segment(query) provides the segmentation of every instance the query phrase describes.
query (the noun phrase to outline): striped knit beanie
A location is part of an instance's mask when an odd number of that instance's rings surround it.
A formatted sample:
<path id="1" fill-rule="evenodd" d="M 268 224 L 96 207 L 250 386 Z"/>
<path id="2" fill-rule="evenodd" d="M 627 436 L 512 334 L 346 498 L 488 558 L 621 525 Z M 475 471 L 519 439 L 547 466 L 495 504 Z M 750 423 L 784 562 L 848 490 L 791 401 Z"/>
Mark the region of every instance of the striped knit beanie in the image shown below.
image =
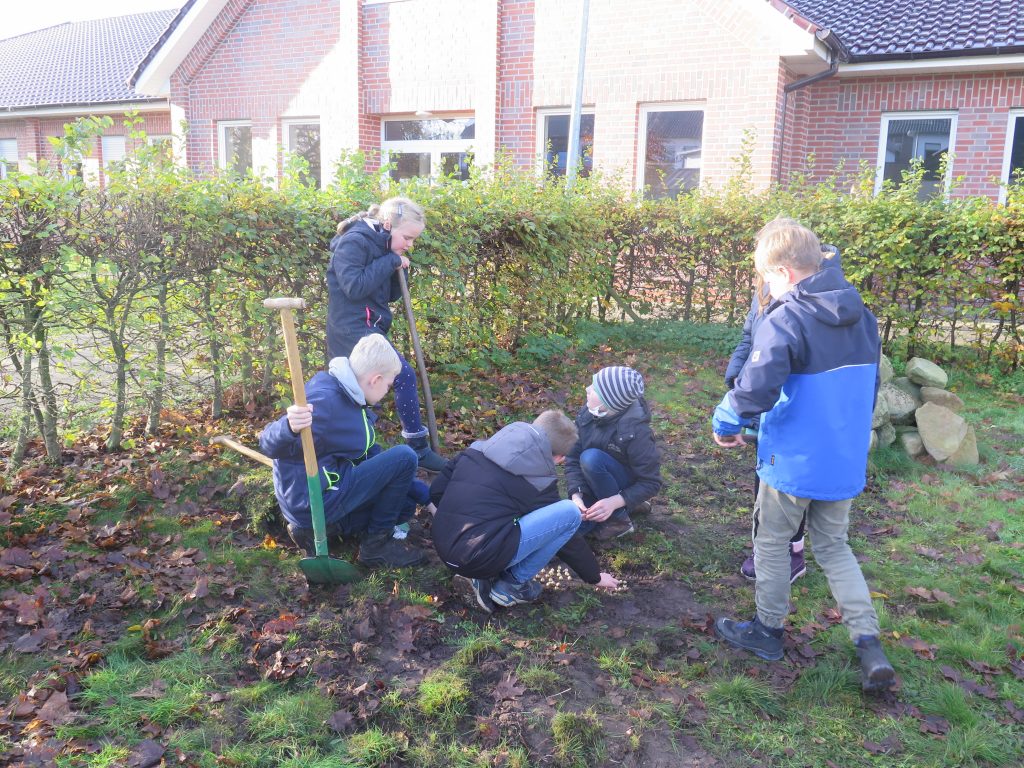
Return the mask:
<path id="1" fill-rule="evenodd" d="M 601 402 L 612 412 L 623 411 L 644 394 L 645 389 L 644 380 L 641 374 L 632 368 L 623 366 L 610 366 L 602 369 L 593 376 L 593 386 Z"/>

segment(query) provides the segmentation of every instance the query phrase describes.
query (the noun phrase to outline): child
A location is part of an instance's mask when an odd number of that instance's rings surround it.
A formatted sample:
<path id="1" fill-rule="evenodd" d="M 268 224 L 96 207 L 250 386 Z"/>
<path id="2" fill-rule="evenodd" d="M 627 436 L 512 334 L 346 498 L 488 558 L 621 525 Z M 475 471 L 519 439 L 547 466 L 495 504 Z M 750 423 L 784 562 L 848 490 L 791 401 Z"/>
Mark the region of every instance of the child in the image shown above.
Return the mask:
<path id="1" fill-rule="evenodd" d="M 643 375 L 628 366 L 604 367 L 593 376 L 592 384 L 586 388 L 587 402 L 575 418 L 580 437 L 565 459 L 566 478 L 571 498 L 582 513 L 581 533 L 592 533 L 595 538 L 607 540 L 628 535 L 635 530 L 628 512 L 651 508 L 649 500 L 661 489 L 660 457 L 650 425 L 650 410 L 643 396 L 645 389 Z"/>
<path id="2" fill-rule="evenodd" d="M 306 385 L 307 406 L 289 405 L 286 415 L 266 426 L 260 437 L 260 449 L 273 459 L 274 492 L 288 524 L 289 537 L 311 557 L 315 554 L 308 486 L 299 432 L 307 426 L 311 428 L 319 469 L 328 539 L 344 534 L 362 534 L 358 562 L 370 566 L 404 567 L 422 563 L 426 553 L 394 537 L 395 525 L 413 516 L 419 488 L 414 482 L 417 465 L 415 452 L 408 446 L 397 446 L 384 452 L 376 443 L 373 425 L 377 417 L 370 408 L 384 397 L 402 366 L 398 355 L 384 336 L 374 333 L 358 341 L 348 358 L 338 357 L 330 361 L 329 372 L 318 372 Z"/>
<path id="3" fill-rule="evenodd" d="M 358 340 L 369 334 L 388 334 L 393 318 L 389 303 L 402 298 L 398 269 L 408 269 L 410 262 L 406 255 L 425 228 L 425 216 L 422 208 L 409 199 L 396 197 L 340 223 L 331 245 L 332 255 L 327 273 L 328 297 L 327 341 L 329 359 L 348 355 Z M 421 419 L 415 369 L 400 355 L 401 370 L 394 382 L 395 400 L 405 439 L 416 452 L 420 467 L 435 472 L 443 468 L 445 462 L 428 444 L 428 432 Z"/>
<path id="4" fill-rule="evenodd" d="M 532 578 L 557 554 L 586 581 L 602 588 L 615 588 L 619 582 L 608 573 L 602 573 L 590 548 L 576 533 L 581 517 L 574 502 L 559 499 L 556 468 L 576 440 L 575 426 L 561 411 L 549 410 L 539 415 L 532 425 L 519 421 L 506 426 L 488 440 L 475 442 L 451 461 L 431 484 L 431 498 L 437 506 L 432 531 L 436 550 L 444 562 L 459 575 L 468 578 L 468 586 L 480 607 L 490 613 L 494 603 L 506 607 L 537 600 L 543 588 Z"/>
<path id="5" fill-rule="evenodd" d="M 818 561 L 825 573 L 861 661 L 863 689 L 878 692 L 890 688 L 895 676 L 879 642 L 879 624 L 865 580 L 847 539 L 851 501 L 864 487 L 880 348 L 876 320 L 838 269 L 820 269 L 822 254 L 818 238 L 809 230 L 795 223 L 766 228 L 759 234 L 754 265 L 768 287 L 772 301 L 752 339 L 751 353 L 734 386 L 714 411 L 713 428 L 715 442 L 726 448 L 744 445 L 741 430 L 754 416 L 761 415 L 757 470 L 762 482 L 754 509 L 755 587 L 756 616 L 750 621 L 739 622 L 723 617 L 716 620 L 716 632 L 729 643 L 772 661 L 783 657 L 783 625 L 789 610 L 790 575 L 789 542 L 805 514 Z"/>
<path id="6" fill-rule="evenodd" d="M 751 302 L 751 307 L 743 327 L 742 336 L 729 361 L 725 375 L 725 386 L 731 390 L 750 353 L 752 337 L 764 316 L 764 311 L 771 299 L 765 285 L 759 280 Z M 805 519 L 801 519 L 800 524 L 790 543 L 790 583 L 794 582 L 806 573 L 804 546 Z M 823 245 L 823 267 L 829 267 L 841 270 L 839 251 L 835 246 Z M 753 552 L 741 563 L 740 572 L 743 577 L 752 581 L 756 579 Z M 770 228 L 775 226 L 799 224 L 794 219 L 779 217 L 768 223 L 759 233 L 760 237 Z M 758 422 L 756 416 L 751 422 L 751 427 L 743 432 L 746 443 L 756 443 Z M 755 471 L 754 480 L 754 498 L 756 502 L 759 486 L 759 478 Z"/>

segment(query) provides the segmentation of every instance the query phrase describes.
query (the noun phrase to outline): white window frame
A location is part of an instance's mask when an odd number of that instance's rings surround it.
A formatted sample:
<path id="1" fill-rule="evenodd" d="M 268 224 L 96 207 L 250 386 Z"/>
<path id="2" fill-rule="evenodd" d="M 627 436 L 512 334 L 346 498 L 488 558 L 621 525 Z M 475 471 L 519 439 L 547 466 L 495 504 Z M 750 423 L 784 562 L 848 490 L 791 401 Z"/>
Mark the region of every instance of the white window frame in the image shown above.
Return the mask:
<path id="1" fill-rule="evenodd" d="M 888 135 L 889 122 L 893 120 L 938 120 L 947 119 L 951 120 L 947 154 L 955 155 L 958 113 L 954 111 L 912 111 L 910 112 L 895 112 L 883 113 L 881 117 L 880 130 L 876 160 L 876 172 L 874 194 L 878 194 L 881 190 L 884 176 L 885 151 Z M 952 180 L 952 162 L 947 164 L 945 177 L 943 181 L 943 195 L 948 196 Z"/>
<path id="2" fill-rule="evenodd" d="M 1009 110 L 1007 121 L 1006 137 L 1002 167 L 999 183 L 999 189 L 998 202 L 1004 204 L 1006 200 L 1008 178 L 1010 171 L 1010 167 L 1016 122 L 1019 119 L 1024 118 L 1024 108 L 1017 108 Z"/>
<path id="3" fill-rule="evenodd" d="M 638 156 L 636 172 L 636 190 L 643 192 L 645 185 L 644 177 L 645 173 L 648 120 L 650 112 L 701 112 L 705 122 L 707 118 L 707 108 L 705 103 L 683 102 L 671 102 L 669 103 L 645 103 L 640 105 L 638 133 Z M 698 187 L 704 182 L 702 161 L 698 176 Z M 701 152 L 703 161 L 704 141 L 704 123 L 702 121 L 701 140 Z"/>
<path id="4" fill-rule="evenodd" d="M 100 137 L 100 142 L 103 159 L 103 167 L 104 171 L 109 167 L 111 162 L 120 162 L 125 160 L 127 156 L 127 137 L 123 135 L 105 135 Z M 113 141 L 119 139 L 121 143 L 120 152 L 120 156 L 112 159 L 108 155 L 108 145 Z"/>
<path id="5" fill-rule="evenodd" d="M 218 167 L 222 170 L 227 170 L 227 158 L 226 153 L 227 147 L 226 134 L 226 130 L 230 128 L 245 127 L 249 127 L 251 136 L 252 120 L 224 120 L 216 122 L 217 130 L 218 156 Z M 255 158 L 253 155 L 253 145 L 252 138 L 250 140 L 250 155 L 252 159 L 252 165 L 250 169 L 255 168 Z"/>
<path id="6" fill-rule="evenodd" d="M 8 171 L 7 166 L 9 163 L 17 166 L 19 162 L 18 155 L 17 138 L 4 138 L 0 140 L 0 146 L 9 142 L 13 149 L 13 157 L 8 157 L 5 150 L 0 158 L 0 179 L 6 179 Z"/>
<path id="7" fill-rule="evenodd" d="M 393 140 L 389 141 L 384 139 L 387 122 L 430 120 L 432 118 L 413 115 L 396 115 L 381 116 L 380 125 L 381 149 L 382 159 L 385 164 L 390 163 L 390 153 L 415 153 L 430 154 L 431 172 L 430 177 L 432 181 L 440 177 L 441 154 L 452 153 L 472 153 L 477 139 L 443 139 L 406 141 L 408 140 Z M 474 112 L 464 113 L 438 115 L 436 119 L 477 119 Z"/>
<path id="8" fill-rule="evenodd" d="M 294 151 L 290 144 L 290 134 L 289 127 L 299 125 L 316 125 L 320 131 L 320 167 L 321 173 L 320 188 L 324 188 L 326 181 L 324 172 L 326 167 L 324 162 L 323 147 L 323 131 L 321 119 L 318 117 L 294 118 L 290 117 L 281 120 L 282 132 L 282 145 L 285 152 L 292 154 Z"/>
<path id="9" fill-rule="evenodd" d="M 571 109 L 567 107 L 546 107 L 536 109 L 536 136 L 535 140 L 536 156 L 536 166 L 539 174 L 543 174 L 547 171 L 545 126 L 546 118 L 553 116 L 568 116 L 571 123 Z M 594 106 L 584 106 L 581 110 L 581 115 L 595 115 Z M 595 116 L 595 134 L 597 121 Z"/>

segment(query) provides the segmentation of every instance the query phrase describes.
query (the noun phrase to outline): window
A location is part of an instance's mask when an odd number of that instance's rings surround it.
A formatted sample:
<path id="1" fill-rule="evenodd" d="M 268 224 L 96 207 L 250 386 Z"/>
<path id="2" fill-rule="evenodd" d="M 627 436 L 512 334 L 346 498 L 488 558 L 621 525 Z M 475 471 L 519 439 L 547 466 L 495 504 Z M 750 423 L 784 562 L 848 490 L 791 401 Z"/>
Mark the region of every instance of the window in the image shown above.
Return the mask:
<path id="1" fill-rule="evenodd" d="M 552 176 L 565 176 L 567 162 L 570 115 L 566 112 L 548 112 L 538 113 L 538 121 L 539 155 L 544 158 L 544 167 Z M 579 133 L 580 151 L 582 161 L 579 176 L 588 176 L 592 169 L 593 142 L 595 119 L 593 113 L 585 111 L 581 116 Z"/>
<path id="2" fill-rule="evenodd" d="M 468 179 L 473 145 L 475 138 L 475 118 L 470 117 L 411 119 L 407 118 L 383 120 L 381 148 L 388 162 L 392 164 L 391 177 L 395 180 L 417 177 L 433 177 L 448 175 L 461 180 Z"/>
<path id="3" fill-rule="evenodd" d="M 1004 158 L 1002 181 L 1006 183 L 1012 183 L 1019 179 L 1024 181 L 1024 110 L 1010 110 L 1007 129 L 1007 140 Z M 1000 193 L 1000 199 L 1005 199 L 1005 188 Z"/>
<path id="4" fill-rule="evenodd" d="M 306 121 L 284 122 L 284 129 L 286 144 L 285 148 L 288 153 L 303 158 L 308 165 L 308 171 L 303 173 L 303 180 L 309 185 L 317 188 L 321 187 L 322 177 L 320 126 L 318 122 L 306 120 Z"/>
<path id="5" fill-rule="evenodd" d="M 113 164 L 122 165 L 126 154 L 126 140 L 124 136 L 103 136 L 101 139 L 102 160 L 104 169 L 109 169 Z"/>
<path id="6" fill-rule="evenodd" d="M 219 157 L 220 167 L 240 176 L 246 175 L 252 168 L 252 130 L 251 123 L 245 122 L 221 122 L 219 126 Z"/>
<path id="7" fill-rule="evenodd" d="M 17 143 L 16 139 L 0 139 L 0 179 L 6 178 L 8 173 L 16 171 L 18 166 Z"/>
<path id="8" fill-rule="evenodd" d="M 639 187 L 653 198 L 675 197 L 699 186 L 701 173 L 702 135 L 704 114 L 702 110 L 696 109 L 659 105 L 642 108 L 640 118 L 641 154 L 638 177 Z"/>
<path id="9" fill-rule="evenodd" d="M 956 113 L 902 113 L 883 116 L 881 129 L 876 182 L 876 192 L 881 189 L 883 181 L 889 180 L 899 186 L 904 171 L 909 170 L 915 160 L 920 161 L 924 168 L 924 176 L 919 197 L 924 199 L 947 189 L 949 185 L 951 168 L 947 168 L 946 178 L 940 178 L 941 165 L 944 156 L 955 143 Z"/>

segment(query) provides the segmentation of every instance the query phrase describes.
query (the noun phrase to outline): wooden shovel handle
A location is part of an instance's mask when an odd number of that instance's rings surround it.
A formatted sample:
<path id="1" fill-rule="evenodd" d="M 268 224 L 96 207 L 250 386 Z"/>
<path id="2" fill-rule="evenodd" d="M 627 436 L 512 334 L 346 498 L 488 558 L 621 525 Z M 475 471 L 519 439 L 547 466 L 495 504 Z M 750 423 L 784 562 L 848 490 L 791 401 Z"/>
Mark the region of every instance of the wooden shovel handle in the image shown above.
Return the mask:
<path id="1" fill-rule="evenodd" d="M 217 436 L 210 439 L 211 444 L 217 444 L 224 445 L 256 461 L 269 467 L 273 467 L 273 460 L 267 456 L 242 444 L 227 436 Z"/>
<path id="2" fill-rule="evenodd" d="M 300 298 L 279 297 L 277 298 L 268 298 L 263 301 L 263 307 L 270 309 L 305 309 L 305 304 L 304 299 Z"/>
<path id="3" fill-rule="evenodd" d="M 305 406 L 307 403 L 305 395 L 304 382 L 294 322 L 291 305 L 280 307 L 282 327 L 293 394 L 293 400 L 296 405 Z M 307 477 L 318 477 L 319 473 L 311 428 L 307 427 L 300 432 L 306 473 Z M 302 303 L 302 299 L 281 299 L 272 301 L 297 301 Z"/>

